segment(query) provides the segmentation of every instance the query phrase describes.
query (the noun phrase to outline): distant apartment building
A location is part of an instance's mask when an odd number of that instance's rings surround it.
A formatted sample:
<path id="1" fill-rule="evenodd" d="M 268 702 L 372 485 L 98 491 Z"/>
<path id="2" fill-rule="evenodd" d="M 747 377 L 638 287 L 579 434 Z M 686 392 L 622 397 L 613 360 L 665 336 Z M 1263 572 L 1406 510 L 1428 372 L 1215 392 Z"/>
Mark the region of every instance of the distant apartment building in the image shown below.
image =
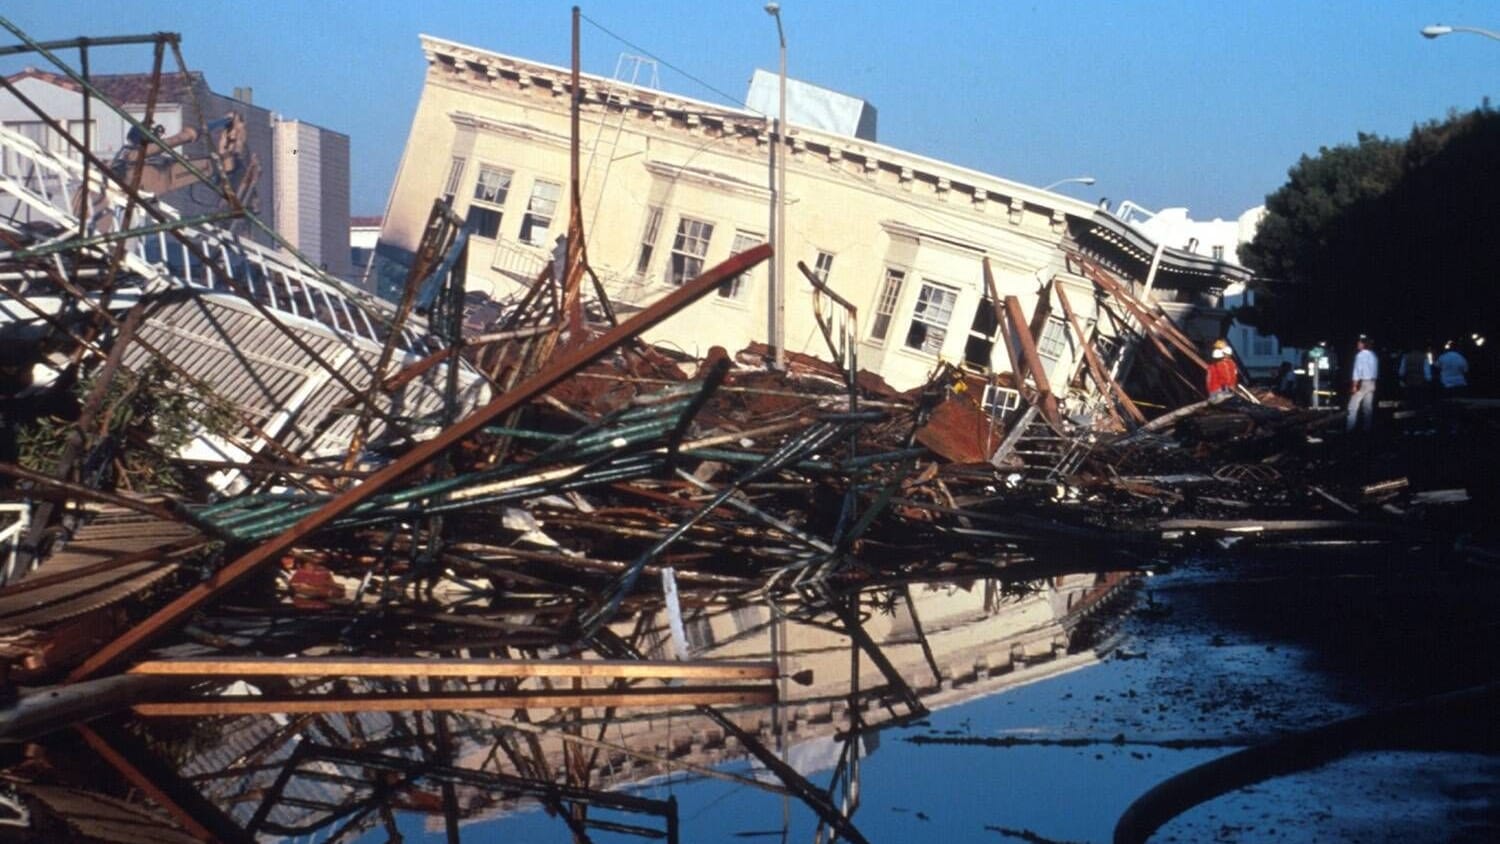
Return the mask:
<path id="1" fill-rule="evenodd" d="M 274 139 L 275 205 L 275 228 L 314 264 L 342 280 L 351 274 L 349 235 L 350 229 L 349 137 L 300 120 L 281 119 L 276 122 Z"/>
<path id="2" fill-rule="evenodd" d="M 776 138 L 764 111 L 728 108 L 614 79 L 584 75 L 581 84 L 581 195 L 591 263 L 619 312 L 636 311 L 730 255 L 769 239 L 768 155 L 779 142 L 787 153 L 786 349 L 829 357 L 814 314 L 814 292 L 797 263 L 858 307 L 858 364 L 901 389 L 922 383 L 943 361 L 1001 373 L 1012 369 L 992 295 L 1016 297 L 1032 325 L 1038 352 L 1053 383 L 1066 383 L 1079 371 L 1083 351 L 1068 328 L 1057 289 L 1064 288 L 1080 325 L 1111 355 L 1119 348 L 1112 340 L 1125 320 L 1107 314 L 1093 282 L 1082 276 L 1070 256 L 1085 256 L 1138 288 L 1158 250 L 1142 233 L 1090 203 L 877 143 L 873 108 L 853 98 L 800 83 L 789 87 L 791 124 L 784 140 Z M 569 71 L 424 35 L 427 76 L 382 227 L 381 253 L 396 259 L 416 248 L 434 200 L 446 197 L 470 224 L 468 288 L 505 299 L 533 281 L 567 224 L 569 188 Z M 767 339 L 768 269 L 762 264 L 645 335 L 697 356 L 718 345 L 732 352 Z M 1170 247 L 1163 250 L 1151 295 L 1184 313 L 1219 304 L 1219 292 L 1244 270 Z M 752 100 L 768 100 L 765 73 L 752 87 Z M 992 291 L 984 280 L 986 262 L 995 281 Z M 380 292 L 395 292 L 383 277 Z"/>
<path id="3" fill-rule="evenodd" d="M 1158 242 L 1173 244 L 1189 252 L 1206 255 L 1212 259 L 1239 267 L 1238 247 L 1253 238 L 1265 213 L 1264 205 L 1249 209 L 1233 220 L 1214 219 L 1207 221 L 1190 219 L 1188 208 L 1175 207 L 1153 212 L 1127 201 L 1118 208 L 1117 215 Z M 1298 366 L 1301 361 L 1301 349 L 1282 345 L 1276 336 L 1261 333 L 1252 327 L 1232 318 L 1223 333 L 1248 373 L 1257 378 L 1265 379 L 1274 375 L 1283 361 Z M 1227 319 L 1236 308 L 1254 305 L 1254 290 L 1243 281 L 1235 281 L 1224 287 L 1222 299 L 1223 316 Z"/>
<path id="4" fill-rule="evenodd" d="M 153 127 L 165 138 L 189 128 L 210 127 L 232 113 L 244 118 L 247 182 L 237 191 L 247 206 L 315 264 L 342 278 L 349 276 L 349 137 L 300 120 L 289 120 L 251 102 L 250 89 L 237 88 L 233 97 L 212 92 L 201 73 L 162 73 L 151 116 Z M 75 137 L 82 139 L 85 133 L 83 88 L 67 76 L 28 67 L 7 77 L 14 86 Z M 0 93 L 0 122 L 58 154 L 79 159 L 80 153 L 8 90 Z M 89 77 L 96 89 L 136 119 L 144 121 L 151 92 L 151 74 L 99 74 Z M 89 150 L 108 162 L 128 144 L 131 124 L 97 100 L 89 108 Z M 221 209 L 223 200 L 211 189 L 198 183 L 164 193 L 162 198 L 188 217 Z M 190 159 L 208 156 L 208 140 L 200 139 L 181 148 Z M 251 232 L 263 243 L 269 239 Z"/>

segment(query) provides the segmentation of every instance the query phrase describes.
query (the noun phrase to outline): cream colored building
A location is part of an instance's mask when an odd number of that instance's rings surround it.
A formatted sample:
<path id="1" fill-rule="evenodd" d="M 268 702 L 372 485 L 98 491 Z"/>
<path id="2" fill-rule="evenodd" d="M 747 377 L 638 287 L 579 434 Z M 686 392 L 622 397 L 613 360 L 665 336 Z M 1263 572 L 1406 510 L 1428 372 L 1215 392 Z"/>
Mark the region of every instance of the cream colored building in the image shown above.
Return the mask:
<path id="1" fill-rule="evenodd" d="M 1099 236 L 1125 224 L 1088 203 L 850 136 L 793 125 L 788 133 L 786 339 L 788 350 L 828 357 L 812 312 L 813 289 L 795 267 L 802 261 L 858 307 L 859 364 L 901 389 L 920 384 L 941 360 L 1009 371 L 1009 357 L 984 301 L 983 259 L 989 259 L 1000 296 L 1015 295 L 1031 320 L 1044 282 L 1057 278 L 1077 288 L 1069 298 L 1085 324 L 1094 325 L 1096 308 L 1094 284 L 1068 272 L 1064 241 L 1113 265 L 1127 279 L 1144 279 L 1147 262 L 1116 238 Z M 770 129 L 764 116 L 594 76 L 582 77 L 582 205 L 591 262 L 621 312 L 649 304 L 698 271 L 768 237 Z M 415 249 L 434 198 L 447 196 L 472 227 L 468 284 L 502 299 L 536 276 L 566 225 L 569 164 L 569 71 L 424 35 L 427 77 L 382 229 L 382 248 L 389 253 Z M 767 336 L 768 269 L 764 264 L 646 335 L 699 356 L 717 344 L 732 353 Z M 1052 296 L 1034 331 L 1054 383 L 1067 382 L 1082 360 Z M 1097 330 L 1112 334 L 1115 323 L 1102 319 Z"/>

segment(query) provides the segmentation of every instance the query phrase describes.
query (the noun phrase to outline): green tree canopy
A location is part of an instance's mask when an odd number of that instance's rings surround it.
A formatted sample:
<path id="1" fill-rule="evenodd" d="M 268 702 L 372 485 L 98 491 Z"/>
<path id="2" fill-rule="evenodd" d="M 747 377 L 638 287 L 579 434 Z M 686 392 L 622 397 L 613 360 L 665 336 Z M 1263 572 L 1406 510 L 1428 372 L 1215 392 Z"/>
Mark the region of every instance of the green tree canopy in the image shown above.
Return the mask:
<path id="1" fill-rule="evenodd" d="M 1239 316 L 1291 344 L 1306 346 L 1324 338 L 1343 346 L 1359 333 L 1371 334 L 1382 347 L 1409 346 L 1485 330 L 1496 319 L 1500 273 L 1500 240 L 1496 237 L 1500 211 L 1500 116 L 1487 103 L 1479 109 L 1416 126 L 1404 141 L 1360 134 L 1356 143 L 1322 148 L 1316 156 L 1304 156 L 1289 172 L 1288 182 L 1266 198 L 1267 213 L 1254 239 L 1240 248 L 1241 260 L 1263 279 L 1255 306 Z"/>

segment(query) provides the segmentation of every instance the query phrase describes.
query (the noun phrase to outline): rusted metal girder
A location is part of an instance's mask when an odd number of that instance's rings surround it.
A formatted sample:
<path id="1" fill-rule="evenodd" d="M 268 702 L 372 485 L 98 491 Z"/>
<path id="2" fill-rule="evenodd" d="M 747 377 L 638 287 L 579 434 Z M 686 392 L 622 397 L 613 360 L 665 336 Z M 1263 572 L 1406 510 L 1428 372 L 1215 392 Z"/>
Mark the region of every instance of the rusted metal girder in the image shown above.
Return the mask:
<path id="1" fill-rule="evenodd" d="M 10 45 L 0 48 L 0 56 L 6 56 L 37 51 L 38 48 L 49 51 L 76 48 L 111 46 L 138 45 L 159 42 L 178 42 L 181 36 L 177 33 L 165 32 L 159 32 L 146 35 L 131 35 L 92 37 L 83 37 L 58 41 L 36 42 L 32 44 Z"/>
<path id="2" fill-rule="evenodd" d="M 426 227 L 404 284 L 402 296 L 391 323 L 387 328 L 388 333 L 375 367 L 371 388 L 378 387 L 386 379 L 385 373 L 412 308 L 420 285 L 432 271 L 441 256 L 445 254 L 453 239 L 457 229 L 451 208 L 442 199 L 434 200 Z M 343 465 L 344 470 L 353 468 L 368 436 L 370 419 L 368 404 L 360 409 L 359 419 Z"/>
<path id="3" fill-rule="evenodd" d="M 1146 419 L 1130 397 L 1116 381 L 1108 375 L 1108 371 L 1099 359 L 1092 343 L 1084 332 L 1067 296 L 1063 284 L 1056 284 L 1054 287 L 1065 315 L 1076 336 L 1083 351 L 1090 373 L 1099 389 L 1107 397 L 1112 392 L 1136 425 L 1143 424 Z M 1112 416 L 1119 420 L 1113 402 L 1106 402 Z"/>
<path id="4" fill-rule="evenodd" d="M 1033 378 L 1037 386 L 1039 406 L 1043 415 L 1052 427 L 1060 431 L 1062 424 L 1056 398 L 1053 394 L 1031 332 L 1030 325 L 1025 318 L 1018 299 L 1014 296 L 1006 296 L 1004 302 L 1011 329 L 1005 333 L 1008 341 L 1012 336 L 1018 340 L 1026 370 Z M 1024 373 L 1017 371 L 1018 382 L 1024 381 Z"/>
<path id="5" fill-rule="evenodd" d="M 263 543 L 191 589 L 100 650 L 71 673 L 67 679 L 72 683 L 94 676 L 185 619 L 192 612 L 271 560 L 277 559 L 299 541 L 323 527 L 476 432 L 495 419 L 530 402 L 573 374 L 717 288 L 718 284 L 756 266 L 771 254 L 771 246 L 763 244 L 732 257 L 682 286 L 628 320 L 585 345 L 559 357 L 541 371 L 431 439 L 419 444 L 395 461 L 321 507 L 276 538 Z"/>

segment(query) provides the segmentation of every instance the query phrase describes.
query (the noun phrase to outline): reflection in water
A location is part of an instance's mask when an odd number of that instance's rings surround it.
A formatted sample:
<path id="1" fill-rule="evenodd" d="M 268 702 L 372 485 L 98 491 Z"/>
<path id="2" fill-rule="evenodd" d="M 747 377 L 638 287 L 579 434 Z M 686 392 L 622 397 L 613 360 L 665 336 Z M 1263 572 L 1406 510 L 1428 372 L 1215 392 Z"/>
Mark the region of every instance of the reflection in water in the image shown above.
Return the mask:
<path id="1" fill-rule="evenodd" d="M 1128 575 L 1071 574 L 1017 585 L 990 579 L 918 582 L 846 595 L 812 594 L 780 603 L 728 603 L 686 595 L 677 621 L 663 609 L 599 631 L 586 655 L 476 648 L 390 668 L 386 676 L 303 677 L 318 655 L 263 667 L 220 659 L 221 673 L 269 673 L 204 687 L 191 697 L 140 704 L 135 719 L 76 728 L 41 745 L 12 748 L 0 801 L 0 823 L 51 841 L 81 836 L 106 841 L 248 840 L 307 836 L 316 841 L 401 840 L 401 817 L 412 816 L 456 842 L 478 822 L 503 824 L 520 810 L 540 807 L 579 842 L 603 837 L 679 840 L 676 800 L 646 797 L 639 786 L 670 774 L 716 779 L 798 800 L 819 818 L 821 840 L 865 841 L 858 827 L 861 760 L 879 748 L 879 729 L 920 719 L 928 712 L 1095 660 L 1094 647 L 1113 614 L 1106 611 Z M 547 667 L 556 676 L 503 676 L 516 664 Z M 464 658 L 481 676 L 458 675 L 442 658 Z M 770 831 L 784 820 L 773 816 L 759 828 Z"/>

